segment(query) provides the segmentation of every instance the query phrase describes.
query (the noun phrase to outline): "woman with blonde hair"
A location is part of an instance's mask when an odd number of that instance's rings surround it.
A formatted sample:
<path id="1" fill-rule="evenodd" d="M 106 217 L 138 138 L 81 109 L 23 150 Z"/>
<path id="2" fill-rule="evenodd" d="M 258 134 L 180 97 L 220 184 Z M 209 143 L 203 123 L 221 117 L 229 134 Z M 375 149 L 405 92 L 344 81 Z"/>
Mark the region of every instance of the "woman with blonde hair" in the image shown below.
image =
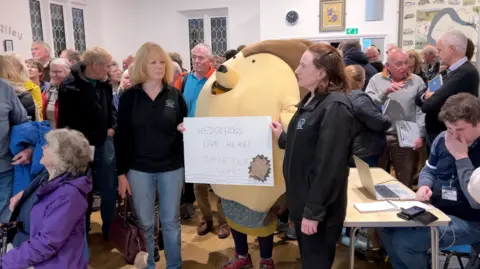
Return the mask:
<path id="1" fill-rule="evenodd" d="M 162 230 L 167 269 L 182 268 L 181 247 L 180 202 L 184 179 L 183 138 L 177 127 L 187 115 L 187 107 L 182 95 L 179 91 L 169 85 L 173 78 L 173 66 L 169 56 L 159 45 L 152 43 L 146 43 L 136 52 L 134 66 L 130 73 L 133 86 L 123 93 L 120 99 L 118 115 L 118 125 L 115 137 L 115 145 L 118 176 L 118 186 L 120 195 L 124 198 L 129 194 L 132 200 L 137 217 L 146 237 L 149 269 L 155 268 L 154 215 L 155 197 L 158 192 L 160 221 Z"/>
<path id="2" fill-rule="evenodd" d="M 415 50 L 408 50 L 407 53 L 409 58 L 408 61 L 408 66 L 411 73 L 417 75 L 423 79 L 426 84 L 428 84 L 428 79 L 425 74 L 422 67 L 422 62 L 420 54 Z"/>
<path id="3" fill-rule="evenodd" d="M 29 73 L 24 61 L 19 58 L 19 56 L 11 54 L 12 55 L 0 55 L 0 78 L 5 79 L 15 90 L 16 94 L 22 103 L 32 121 L 43 120 L 41 113 L 42 109 L 42 100 L 40 88 L 29 79 Z"/>
<path id="4" fill-rule="evenodd" d="M 354 141 L 353 154 L 364 161 L 372 167 L 378 167 L 380 155 L 382 154 L 386 146 L 386 136 L 385 132 L 390 128 L 391 124 L 388 116 L 382 114 L 382 112 L 375 104 L 368 94 L 366 94 L 363 90 L 365 82 L 365 70 L 359 65 L 351 65 L 345 68 L 346 77 L 351 91 L 350 99 L 354 109 L 354 114 L 359 124 L 359 129 Z M 350 166 L 354 166 L 353 161 Z"/>

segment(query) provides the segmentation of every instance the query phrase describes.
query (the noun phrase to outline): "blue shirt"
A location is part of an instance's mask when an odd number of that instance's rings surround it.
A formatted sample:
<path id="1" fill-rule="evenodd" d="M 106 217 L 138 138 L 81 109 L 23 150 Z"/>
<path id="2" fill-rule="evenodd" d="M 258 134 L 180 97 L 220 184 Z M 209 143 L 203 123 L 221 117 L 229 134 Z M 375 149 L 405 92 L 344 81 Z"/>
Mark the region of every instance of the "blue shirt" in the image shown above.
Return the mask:
<path id="1" fill-rule="evenodd" d="M 463 58 L 459 60 L 453 64 L 448 68 L 448 72 L 450 72 L 454 71 L 469 60 L 468 59 L 467 57 L 463 57 Z"/>
<path id="2" fill-rule="evenodd" d="M 184 90 L 184 98 L 186 102 L 188 110 L 188 117 L 194 117 L 195 115 L 196 106 L 199 94 L 207 80 L 207 77 L 202 77 L 204 78 L 198 79 L 193 72 L 189 73 L 186 79 L 187 79 Z"/>

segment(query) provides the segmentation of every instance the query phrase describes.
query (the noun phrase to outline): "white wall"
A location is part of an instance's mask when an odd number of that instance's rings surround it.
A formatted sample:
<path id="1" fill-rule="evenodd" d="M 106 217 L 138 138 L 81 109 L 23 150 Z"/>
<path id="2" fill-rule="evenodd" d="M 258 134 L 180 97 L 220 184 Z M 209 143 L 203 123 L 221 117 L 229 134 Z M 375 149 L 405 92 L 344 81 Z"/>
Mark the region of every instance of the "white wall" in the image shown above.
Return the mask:
<path id="1" fill-rule="evenodd" d="M 344 32 L 326 32 L 320 33 L 319 28 L 319 0 L 260 0 L 260 39 L 293 38 L 326 39 L 331 38 L 339 39 L 347 37 Z M 359 28 L 359 37 L 381 36 L 385 35 L 385 45 L 389 43 L 396 43 L 398 38 L 398 20 L 399 0 L 386 0 L 384 16 L 384 20 L 376 22 L 365 22 L 366 6 L 366 0 L 346 0 L 346 28 Z M 285 23 L 285 14 L 292 9 L 299 13 L 299 22 L 294 26 L 290 26 Z"/>
<path id="2" fill-rule="evenodd" d="M 50 15 L 49 3 L 64 4 L 65 24 L 67 47 L 74 48 L 73 26 L 71 22 L 72 11 L 71 10 L 72 7 L 82 8 L 84 10 L 85 30 L 87 47 L 102 45 L 103 41 L 102 36 L 102 29 L 100 21 L 101 15 L 100 4 L 101 0 L 96 0 L 84 1 L 88 4 L 79 4 L 69 0 L 57 0 L 55 1 L 41 0 L 41 6 L 43 26 L 44 41 L 52 45 L 52 35 Z M 18 53 L 27 58 L 31 57 L 30 49 L 32 41 L 32 35 L 29 6 L 29 0 L 0 0 L 0 41 L 1 43 L 0 52 L 3 52 L 3 40 L 8 39 L 13 40 L 15 53 Z M 15 30 L 16 36 L 11 35 Z"/>
<path id="3" fill-rule="evenodd" d="M 188 68 L 189 49 L 188 26 L 188 17 L 203 14 L 215 14 L 227 12 L 228 14 L 227 26 L 228 38 L 228 48 L 235 49 L 238 45 L 254 43 L 260 41 L 260 11 L 259 0 L 206 0 L 202 1 L 184 0 L 143 0 L 141 1 L 136 1 L 136 12 L 141 19 L 136 28 L 135 38 L 139 44 L 145 41 L 151 41 L 159 43 L 165 50 L 177 52 L 181 54 L 184 62 L 184 67 Z M 167 23 L 171 25 L 167 27 Z"/>
<path id="4" fill-rule="evenodd" d="M 20 1 L 16 0 L 0 0 L 0 52 L 4 52 L 3 44 L 5 40 L 13 40 L 15 52 L 23 55 L 30 56 L 30 47 L 32 42 L 32 38 L 30 22 L 29 3 L 25 0 Z"/>

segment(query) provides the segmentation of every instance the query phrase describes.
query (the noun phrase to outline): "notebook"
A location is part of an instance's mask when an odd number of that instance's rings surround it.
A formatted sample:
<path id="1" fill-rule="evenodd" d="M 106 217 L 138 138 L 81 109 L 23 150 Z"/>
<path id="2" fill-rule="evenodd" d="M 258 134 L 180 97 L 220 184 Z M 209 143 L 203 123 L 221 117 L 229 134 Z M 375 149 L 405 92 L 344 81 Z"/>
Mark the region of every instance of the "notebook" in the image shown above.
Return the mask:
<path id="1" fill-rule="evenodd" d="M 437 75 L 437 76 L 428 82 L 428 87 L 430 92 L 434 92 L 440 88 L 443 84 L 443 82 L 442 75 Z"/>
<path id="2" fill-rule="evenodd" d="M 416 122 L 413 122 L 401 120 L 395 122 L 400 147 L 405 148 L 413 148 L 414 146 L 414 142 L 419 136 L 420 138 L 420 130 Z"/>
<path id="3" fill-rule="evenodd" d="M 370 213 L 381 212 L 398 211 L 402 208 L 408 208 L 416 206 L 423 208 L 426 210 L 430 210 L 431 208 L 430 206 L 424 203 L 416 201 L 376 201 L 378 202 L 360 203 L 355 203 L 354 206 L 360 213 Z"/>

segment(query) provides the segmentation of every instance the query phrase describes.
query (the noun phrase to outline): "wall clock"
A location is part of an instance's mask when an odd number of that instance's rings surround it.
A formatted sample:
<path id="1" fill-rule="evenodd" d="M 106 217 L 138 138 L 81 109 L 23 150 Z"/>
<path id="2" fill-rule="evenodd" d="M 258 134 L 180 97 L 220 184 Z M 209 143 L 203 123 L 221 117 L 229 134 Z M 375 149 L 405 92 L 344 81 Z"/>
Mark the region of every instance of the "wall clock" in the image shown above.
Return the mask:
<path id="1" fill-rule="evenodd" d="M 293 26 L 294 25 L 298 22 L 299 18 L 299 15 L 297 11 L 291 10 L 292 11 L 288 11 L 285 18 L 287 23 L 288 24 Z"/>

